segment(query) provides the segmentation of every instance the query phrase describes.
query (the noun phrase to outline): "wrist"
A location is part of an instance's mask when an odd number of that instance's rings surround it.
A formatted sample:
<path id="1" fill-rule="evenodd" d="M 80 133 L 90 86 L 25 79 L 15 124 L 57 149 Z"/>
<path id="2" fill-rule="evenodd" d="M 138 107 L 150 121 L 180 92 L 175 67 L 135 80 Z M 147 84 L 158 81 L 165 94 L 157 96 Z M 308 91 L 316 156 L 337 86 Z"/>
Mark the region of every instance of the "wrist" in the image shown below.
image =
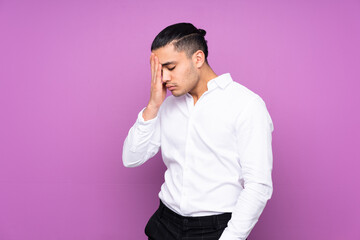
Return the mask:
<path id="1" fill-rule="evenodd" d="M 159 110 L 159 107 L 154 106 L 150 105 L 148 105 L 143 112 L 142 116 L 145 121 L 150 120 L 156 117 Z"/>
<path id="2" fill-rule="evenodd" d="M 157 104 L 153 102 L 149 101 L 149 102 L 146 107 L 146 108 L 151 110 L 154 111 L 158 111 L 161 105 L 162 104 Z"/>

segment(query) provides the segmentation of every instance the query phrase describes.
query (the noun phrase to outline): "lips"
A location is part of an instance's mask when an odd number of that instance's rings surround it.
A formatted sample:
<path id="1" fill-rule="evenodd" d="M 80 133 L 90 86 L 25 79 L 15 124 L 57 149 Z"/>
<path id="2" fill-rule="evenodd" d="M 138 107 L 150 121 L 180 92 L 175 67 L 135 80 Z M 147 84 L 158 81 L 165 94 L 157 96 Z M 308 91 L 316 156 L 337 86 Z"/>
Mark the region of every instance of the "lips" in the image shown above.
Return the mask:
<path id="1" fill-rule="evenodd" d="M 167 86 L 168 90 L 174 90 L 172 89 L 177 88 L 173 85 L 168 85 L 167 83 L 166 88 Z"/>

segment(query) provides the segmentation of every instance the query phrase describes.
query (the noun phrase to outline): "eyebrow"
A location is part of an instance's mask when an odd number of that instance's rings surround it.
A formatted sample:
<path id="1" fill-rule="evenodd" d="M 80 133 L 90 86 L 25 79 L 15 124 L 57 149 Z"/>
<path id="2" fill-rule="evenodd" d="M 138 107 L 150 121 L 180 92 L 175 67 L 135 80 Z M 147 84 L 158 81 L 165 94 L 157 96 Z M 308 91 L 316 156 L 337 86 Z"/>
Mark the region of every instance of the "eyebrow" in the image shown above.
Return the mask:
<path id="1" fill-rule="evenodd" d="M 171 64 L 176 64 L 176 61 L 169 61 L 171 62 L 167 62 L 163 64 L 161 64 L 163 67 Z"/>

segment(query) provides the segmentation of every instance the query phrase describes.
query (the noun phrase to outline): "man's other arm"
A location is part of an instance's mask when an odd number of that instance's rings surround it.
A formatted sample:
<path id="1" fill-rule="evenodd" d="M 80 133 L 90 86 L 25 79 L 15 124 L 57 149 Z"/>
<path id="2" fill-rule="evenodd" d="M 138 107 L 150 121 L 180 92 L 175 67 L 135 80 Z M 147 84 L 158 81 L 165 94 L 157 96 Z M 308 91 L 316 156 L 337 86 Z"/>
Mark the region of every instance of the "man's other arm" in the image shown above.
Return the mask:
<path id="1" fill-rule="evenodd" d="M 273 124 L 264 102 L 258 95 L 249 104 L 237 120 L 237 128 L 238 148 L 244 180 L 244 189 L 240 194 L 231 218 L 220 239 L 221 240 L 245 240 L 257 222 L 268 200 L 271 198 L 273 190 L 271 173 L 273 164 L 272 147 L 272 138 Z"/>

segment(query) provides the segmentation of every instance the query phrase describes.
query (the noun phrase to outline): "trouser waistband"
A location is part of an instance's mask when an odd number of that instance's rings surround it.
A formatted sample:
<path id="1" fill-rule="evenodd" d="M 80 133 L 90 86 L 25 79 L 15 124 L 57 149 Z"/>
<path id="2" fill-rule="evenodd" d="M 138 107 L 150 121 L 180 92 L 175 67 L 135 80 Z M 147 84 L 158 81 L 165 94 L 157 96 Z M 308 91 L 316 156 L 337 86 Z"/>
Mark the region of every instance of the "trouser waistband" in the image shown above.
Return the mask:
<path id="1" fill-rule="evenodd" d="M 167 219 L 178 225 L 192 227 L 190 228 L 203 227 L 213 227 L 217 228 L 220 225 L 228 224 L 227 223 L 230 219 L 232 214 L 230 213 L 224 213 L 215 215 L 205 216 L 192 217 L 188 216 L 182 216 L 168 208 L 160 199 L 160 205 L 158 211 L 159 216 Z"/>

